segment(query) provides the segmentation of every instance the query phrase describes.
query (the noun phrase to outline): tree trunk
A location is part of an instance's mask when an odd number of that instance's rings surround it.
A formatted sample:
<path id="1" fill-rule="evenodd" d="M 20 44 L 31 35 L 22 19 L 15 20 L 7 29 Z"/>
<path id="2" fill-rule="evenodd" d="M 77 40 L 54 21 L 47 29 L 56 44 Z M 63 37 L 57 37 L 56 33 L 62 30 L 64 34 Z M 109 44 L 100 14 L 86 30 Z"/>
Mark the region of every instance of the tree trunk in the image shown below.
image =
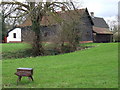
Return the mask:
<path id="1" fill-rule="evenodd" d="M 32 30 L 34 31 L 35 35 L 32 45 L 33 53 L 34 56 L 39 56 L 44 55 L 44 49 L 43 49 L 41 40 L 42 36 L 41 34 L 39 22 L 36 21 L 38 20 L 34 20 L 33 22 L 32 20 Z"/>
<path id="2" fill-rule="evenodd" d="M 35 8 L 35 2 L 30 2 L 31 12 L 32 10 L 30 17 L 31 15 L 32 27 L 32 31 L 33 31 L 35 36 L 33 37 L 32 48 L 33 52 L 32 52 L 34 56 L 40 56 L 44 55 L 44 50 L 42 46 L 42 43 L 41 38 L 42 38 L 40 26 L 40 22 L 42 19 L 43 15 L 41 11 L 41 8 L 37 9 L 39 8 Z"/>

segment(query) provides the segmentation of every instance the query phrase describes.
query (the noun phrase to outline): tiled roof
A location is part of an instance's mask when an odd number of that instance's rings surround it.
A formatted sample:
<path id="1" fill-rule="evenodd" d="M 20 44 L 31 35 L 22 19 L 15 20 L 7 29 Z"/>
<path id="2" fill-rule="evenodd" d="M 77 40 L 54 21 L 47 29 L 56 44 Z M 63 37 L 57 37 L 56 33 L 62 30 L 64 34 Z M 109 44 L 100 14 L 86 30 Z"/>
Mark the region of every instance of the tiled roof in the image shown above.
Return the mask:
<path id="1" fill-rule="evenodd" d="M 42 25 L 45 25 L 46 26 L 50 24 L 52 25 L 56 24 L 55 19 L 54 21 L 53 17 L 49 16 L 45 16 L 41 19 L 43 20 L 39 23 Z M 31 18 L 27 18 L 23 23 L 17 26 L 18 27 L 22 27 L 31 26 L 32 24 L 31 20 L 29 19 Z"/>
<path id="2" fill-rule="evenodd" d="M 92 21 L 93 21 L 95 27 L 108 28 L 109 28 L 109 27 L 103 18 L 96 17 L 92 17 Z"/>
<path id="3" fill-rule="evenodd" d="M 75 16 L 77 19 L 78 15 L 81 16 L 86 12 L 86 9 L 78 9 L 75 11 L 76 10 L 64 11 L 56 12 L 60 18 L 61 20 L 65 20 L 69 22 L 71 18 L 71 21 L 73 17 L 75 20 Z M 41 23 L 40 21 L 40 25 L 46 25 L 44 26 L 51 25 L 55 25 L 59 22 L 57 22 L 55 17 L 51 15 L 47 15 L 49 16 L 45 16 L 43 17 Z M 20 27 L 31 26 L 32 24 L 31 20 L 28 18 L 23 22 L 23 24 L 17 26 Z M 91 19 L 91 23 L 94 23 L 92 21 Z M 77 11 L 77 12 L 76 13 L 76 11 Z"/>
<path id="4" fill-rule="evenodd" d="M 97 33 L 98 34 L 114 34 L 106 28 L 95 27 L 94 25 L 93 30 L 93 31 Z"/>

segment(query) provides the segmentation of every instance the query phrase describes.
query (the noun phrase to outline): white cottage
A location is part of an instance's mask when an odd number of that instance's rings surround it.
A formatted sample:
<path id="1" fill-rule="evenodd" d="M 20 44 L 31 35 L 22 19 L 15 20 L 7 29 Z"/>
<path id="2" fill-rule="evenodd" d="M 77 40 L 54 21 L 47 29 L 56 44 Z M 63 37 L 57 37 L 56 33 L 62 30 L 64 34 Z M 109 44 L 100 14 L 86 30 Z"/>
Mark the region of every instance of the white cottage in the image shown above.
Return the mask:
<path id="1" fill-rule="evenodd" d="M 12 30 L 11 30 L 8 32 L 7 43 L 14 43 L 21 42 L 21 28 L 16 28 Z"/>

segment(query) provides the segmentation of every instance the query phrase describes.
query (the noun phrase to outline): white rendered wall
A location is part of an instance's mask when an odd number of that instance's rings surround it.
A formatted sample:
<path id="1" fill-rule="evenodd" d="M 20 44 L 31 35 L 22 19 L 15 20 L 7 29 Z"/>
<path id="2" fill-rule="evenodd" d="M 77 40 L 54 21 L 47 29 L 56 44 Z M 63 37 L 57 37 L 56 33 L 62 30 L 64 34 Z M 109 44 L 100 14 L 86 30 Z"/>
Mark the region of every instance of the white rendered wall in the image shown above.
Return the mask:
<path id="1" fill-rule="evenodd" d="M 21 42 L 21 28 L 15 28 L 15 29 L 8 33 L 7 42 L 13 42 L 11 41 L 15 42 L 16 41 Z M 16 37 L 15 39 L 13 33 L 16 33 Z"/>

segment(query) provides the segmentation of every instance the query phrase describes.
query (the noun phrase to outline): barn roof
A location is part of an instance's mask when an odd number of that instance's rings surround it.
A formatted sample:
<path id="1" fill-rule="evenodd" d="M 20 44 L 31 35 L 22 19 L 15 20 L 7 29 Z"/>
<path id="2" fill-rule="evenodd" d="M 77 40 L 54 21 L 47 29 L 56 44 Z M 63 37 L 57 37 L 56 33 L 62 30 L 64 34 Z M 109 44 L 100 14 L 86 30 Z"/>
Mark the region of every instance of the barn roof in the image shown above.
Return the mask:
<path id="1" fill-rule="evenodd" d="M 97 17 L 92 17 L 92 21 L 93 21 L 95 27 L 108 28 L 109 28 L 109 27 L 103 18 Z"/>
<path id="2" fill-rule="evenodd" d="M 56 12 L 61 19 L 68 21 L 70 21 L 71 18 L 72 20 L 72 16 L 75 20 L 75 16 L 77 19 L 78 15 L 83 16 L 84 16 L 85 11 L 88 15 L 88 17 L 92 25 L 93 25 L 93 22 L 88 12 L 87 8 L 85 9 L 78 9 L 75 11 L 76 10 L 62 11 Z M 52 15 L 46 15 L 48 16 L 43 16 L 42 21 L 41 20 L 40 24 L 46 26 L 51 25 L 55 25 L 59 22 L 56 21 L 56 17 L 55 17 Z M 23 22 L 24 23 L 17 26 L 18 27 L 22 27 L 31 26 L 32 24 L 31 20 L 28 18 Z"/>
<path id="3" fill-rule="evenodd" d="M 98 34 L 114 34 L 106 28 L 95 27 L 94 25 L 93 30 L 94 32 Z"/>

